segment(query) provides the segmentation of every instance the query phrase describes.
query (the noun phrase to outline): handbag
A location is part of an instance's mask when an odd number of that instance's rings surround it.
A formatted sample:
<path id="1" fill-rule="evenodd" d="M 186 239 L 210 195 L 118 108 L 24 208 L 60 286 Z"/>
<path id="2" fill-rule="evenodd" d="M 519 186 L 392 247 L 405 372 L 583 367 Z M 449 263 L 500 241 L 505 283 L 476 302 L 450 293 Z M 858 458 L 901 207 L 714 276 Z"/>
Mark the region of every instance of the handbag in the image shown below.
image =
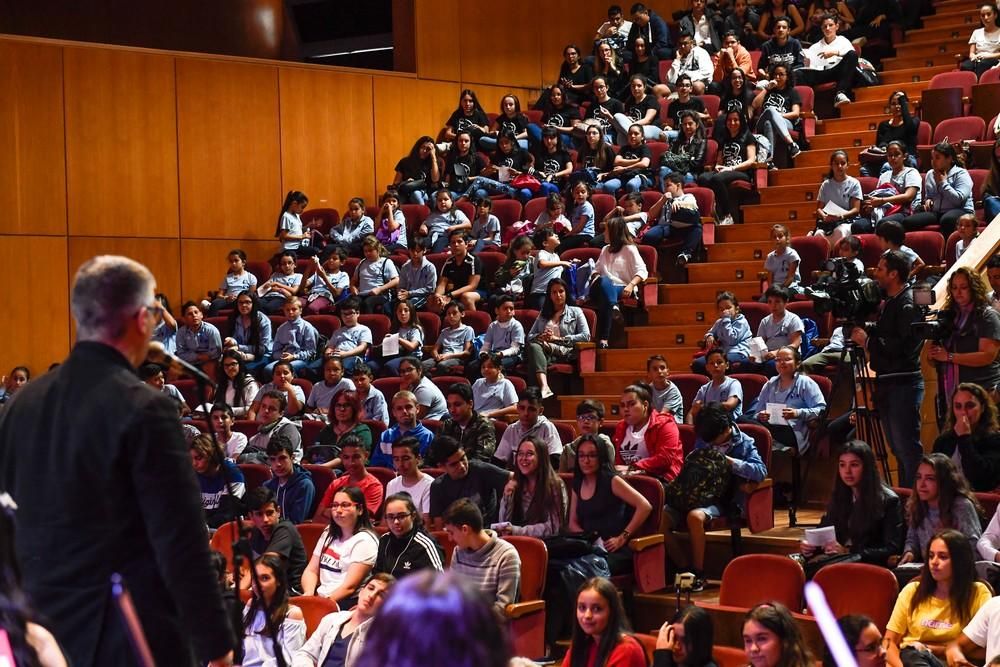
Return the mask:
<path id="1" fill-rule="evenodd" d="M 528 189 L 530 192 L 535 193 L 540 189 L 541 185 L 540 181 L 534 176 L 527 174 L 520 174 L 511 181 L 511 186 L 518 189 Z"/>
<path id="2" fill-rule="evenodd" d="M 555 535 L 543 538 L 550 560 L 555 559 L 572 559 L 595 552 L 591 540 L 588 536 L 581 534 L 565 534 L 561 535 Z"/>

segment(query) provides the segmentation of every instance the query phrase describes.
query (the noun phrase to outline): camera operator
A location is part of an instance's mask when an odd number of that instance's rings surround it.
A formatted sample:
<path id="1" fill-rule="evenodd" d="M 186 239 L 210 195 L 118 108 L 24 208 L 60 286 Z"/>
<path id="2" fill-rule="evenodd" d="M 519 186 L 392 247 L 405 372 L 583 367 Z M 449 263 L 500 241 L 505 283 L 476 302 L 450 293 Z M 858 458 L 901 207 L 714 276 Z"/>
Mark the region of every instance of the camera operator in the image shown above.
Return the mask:
<path id="1" fill-rule="evenodd" d="M 940 363 L 939 372 L 943 396 L 951 397 L 959 383 L 975 383 L 987 390 L 995 392 L 1000 380 L 1000 314 L 992 308 L 988 297 L 989 289 L 982 276 L 966 267 L 959 267 L 953 271 L 948 280 L 948 293 L 944 307 L 937 317 L 942 326 L 939 336 L 928 348 L 928 358 Z"/>
<path id="2" fill-rule="evenodd" d="M 920 437 L 921 406 L 924 392 L 924 383 L 920 368 L 920 351 L 922 343 L 912 325 L 923 319 L 921 311 L 913 302 L 912 293 L 907 284 L 910 264 L 901 252 L 889 250 L 880 258 L 874 278 L 886 295 L 875 323 L 855 327 L 850 338 L 869 353 L 870 364 L 876 375 L 875 403 L 886 438 L 899 463 L 898 486 L 911 487 L 923 453 Z"/>

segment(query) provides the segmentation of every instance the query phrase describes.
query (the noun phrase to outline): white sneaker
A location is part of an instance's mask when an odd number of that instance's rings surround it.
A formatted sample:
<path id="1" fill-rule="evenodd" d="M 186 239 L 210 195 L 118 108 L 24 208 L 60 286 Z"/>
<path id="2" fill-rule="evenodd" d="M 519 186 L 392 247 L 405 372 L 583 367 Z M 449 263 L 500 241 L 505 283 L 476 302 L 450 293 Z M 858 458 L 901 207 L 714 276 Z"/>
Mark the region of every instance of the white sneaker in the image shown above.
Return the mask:
<path id="1" fill-rule="evenodd" d="M 796 158 L 802 151 L 800 147 L 797 143 L 793 141 L 789 146 L 789 154 L 792 159 Z"/>
<path id="2" fill-rule="evenodd" d="M 851 100 L 845 93 L 841 92 L 836 95 L 834 103 L 835 108 L 839 108 L 846 104 L 850 104 Z"/>
<path id="3" fill-rule="evenodd" d="M 722 226 L 728 226 L 734 224 L 734 220 L 731 215 L 727 215 L 721 220 L 717 223 Z"/>

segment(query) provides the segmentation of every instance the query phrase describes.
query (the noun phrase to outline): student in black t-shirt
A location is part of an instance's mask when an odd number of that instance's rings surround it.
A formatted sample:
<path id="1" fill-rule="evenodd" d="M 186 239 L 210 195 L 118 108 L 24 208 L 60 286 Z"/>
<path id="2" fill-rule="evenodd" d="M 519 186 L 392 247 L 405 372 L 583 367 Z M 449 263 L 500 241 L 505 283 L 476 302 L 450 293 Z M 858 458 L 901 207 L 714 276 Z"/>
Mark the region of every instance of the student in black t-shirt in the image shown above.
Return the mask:
<path id="1" fill-rule="evenodd" d="M 468 252 L 468 236 L 464 229 L 450 231 L 448 236 L 450 249 L 452 256 L 445 261 L 434 293 L 427 299 L 427 310 L 440 314 L 450 301 L 457 300 L 468 310 L 474 311 L 478 302 L 486 297 L 485 283 L 481 283 L 482 273 L 482 265 L 480 259 Z"/>
<path id="2" fill-rule="evenodd" d="M 444 171 L 442 184 L 451 194 L 453 200 L 458 198 L 468 189 L 472 179 L 476 177 L 485 167 L 485 163 L 483 159 L 473 147 L 472 134 L 467 130 L 461 130 L 456 136 L 449 152 Z"/>
<path id="3" fill-rule="evenodd" d="M 645 142 L 641 125 L 633 124 L 628 131 L 628 144 L 620 150 L 614 161 L 614 166 L 605 178 L 601 178 L 596 187 L 601 191 L 612 194 L 623 188 L 628 192 L 637 192 L 648 187 L 653 183 L 650 177 L 651 153 Z M 602 248 L 605 243 L 601 242 Z"/>
<path id="4" fill-rule="evenodd" d="M 426 135 L 419 138 L 413 146 L 408 156 L 401 159 L 395 166 L 395 176 L 393 184 L 398 192 L 402 203 L 427 204 L 431 192 L 436 189 L 436 185 L 440 180 L 439 166 L 435 152 L 435 145 L 433 139 Z"/>
<path id="5" fill-rule="evenodd" d="M 692 95 L 692 78 L 686 74 L 681 74 L 676 79 L 677 98 L 671 101 L 667 109 L 667 117 L 664 122 L 663 134 L 667 141 L 672 141 L 678 137 L 680 128 L 680 113 L 687 111 L 695 112 L 704 121 L 708 119 L 704 103 L 701 98 Z"/>
<path id="6" fill-rule="evenodd" d="M 489 121 L 487 115 L 479 102 L 475 92 L 470 89 L 464 89 L 461 93 L 457 109 L 450 116 L 443 131 L 443 136 L 447 143 L 454 140 L 457 134 L 463 130 L 467 130 L 475 142 L 489 130 Z"/>
<path id="7" fill-rule="evenodd" d="M 717 134 L 724 130 L 724 117 L 727 112 L 733 110 L 749 116 L 750 108 L 755 97 L 755 89 L 742 69 L 736 68 L 727 75 L 727 80 L 720 98 L 719 114 L 714 126 Z"/>
<path id="8" fill-rule="evenodd" d="M 725 118 L 725 130 L 722 134 L 714 171 L 700 175 L 698 179 L 699 185 L 712 189 L 716 199 L 716 214 L 722 225 L 734 224 L 733 214 L 735 210 L 731 202 L 729 186 L 732 182 L 740 180 L 751 181 L 750 172 L 756 160 L 756 144 L 747 126 L 746 120 L 742 114 L 736 111 L 729 111 Z"/>
<path id="9" fill-rule="evenodd" d="M 574 134 L 579 140 L 584 141 L 588 126 L 598 123 L 606 142 L 612 144 L 616 142 L 617 133 L 613 123 L 615 114 L 624 114 L 624 104 L 619 100 L 609 96 L 609 89 L 607 81 L 603 76 L 595 76 L 592 83 L 592 89 L 591 102 L 587 109 L 585 117 L 583 121 L 575 123 L 573 130 Z"/>
<path id="10" fill-rule="evenodd" d="M 564 62 L 560 68 L 558 82 L 562 86 L 567 99 L 571 102 L 577 104 L 583 100 L 587 88 L 593 76 L 592 68 L 581 60 L 580 49 L 574 44 L 569 44 L 564 49 Z"/>
<path id="11" fill-rule="evenodd" d="M 247 493 L 247 505 L 254 528 L 251 533 L 250 542 L 254 560 L 266 553 L 278 554 L 284 564 L 288 575 L 288 585 L 294 595 L 301 594 L 300 579 L 307 563 L 307 558 L 303 542 L 294 524 L 282 516 L 273 492 L 265 487 L 259 487 Z M 249 589 L 250 581 L 248 575 L 241 583 L 241 588 Z"/>
<path id="12" fill-rule="evenodd" d="M 799 117 L 801 105 L 801 98 L 792 83 L 787 66 L 778 64 L 771 67 L 770 71 L 771 83 L 757 95 L 752 105 L 756 118 L 756 131 L 768 139 L 772 147 L 772 152 L 777 152 L 778 148 L 776 139 L 780 138 L 780 142 L 788 148 L 789 156 L 794 159 L 802 150 L 793 139 L 790 133 Z"/>
<path id="13" fill-rule="evenodd" d="M 511 184 L 516 177 L 528 173 L 533 166 L 533 157 L 525 150 L 521 149 L 517 142 L 516 135 L 508 130 L 500 133 L 497 150 L 491 155 L 491 164 L 483 169 L 477 177 L 473 179 L 462 198 L 475 199 L 484 198 L 492 194 L 506 195 L 524 202 L 532 198 L 533 192 L 526 188 L 517 188 Z"/>
<path id="14" fill-rule="evenodd" d="M 767 80 L 769 68 L 776 64 L 783 64 L 791 68 L 790 72 L 801 68 L 804 62 L 803 52 L 800 41 L 790 35 L 791 23 L 789 17 L 780 16 L 774 20 L 774 35 L 761 45 L 761 54 L 758 65 L 758 85 Z"/>
<path id="15" fill-rule="evenodd" d="M 575 125 L 579 123 L 580 109 L 574 104 L 569 101 L 563 86 L 557 84 L 550 87 L 545 97 L 545 101 L 543 105 L 542 125 L 528 123 L 527 130 L 530 144 L 532 148 L 536 149 L 540 146 L 542 137 L 542 126 L 555 128 L 559 134 L 563 147 L 572 148 L 571 133 Z"/>
<path id="16" fill-rule="evenodd" d="M 597 45 L 594 64 L 594 74 L 604 76 L 609 85 L 609 94 L 613 97 L 620 99 L 627 94 L 628 79 L 622 63 L 608 42 L 602 42 Z"/>
<path id="17" fill-rule="evenodd" d="M 647 140 L 660 140 L 662 132 L 657 119 L 659 112 L 659 104 L 655 96 L 648 94 L 646 80 L 641 75 L 631 76 L 629 83 L 630 96 L 624 102 L 625 112 L 614 116 L 614 124 L 618 133 L 618 143 L 624 147 L 628 142 L 628 131 L 631 126 L 636 124 L 640 125 Z"/>
<path id="18" fill-rule="evenodd" d="M 545 127 L 542 132 L 542 148 L 534 153 L 535 177 L 542 181 L 538 194 L 539 196 L 559 193 L 565 187 L 568 176 L 572 173 L 573 167 L 571 155 L 559 145 L 559 134 L 555 127 Z"/>
<path id="19" fill-rule="evenodd" d="M 645 77 L 655 96 L 659 98 L 669 95 L 670 91 L 668 86 L 660 81 L 659 72 L 659 60 L 650 52 L 645 37 L 639 37 L 634 41 L 632 57 L 629 63 L 629 75 L 641 75 Z"/>
<path id="20" fill-rule="evenodd" d="M 528 120 L 521 110 L 520 102 L 517 96 L 508 94 L 502 97 L 499 104 L 500 113 L 494 121 L 491 132 L 481 137 L 478 143 L 482 149 L 491 151 L 497 148 L 497 141 L 500 134 L 508 131 L 513 132 L 521 149 L 528 149 L 528 137 L 527 130 Z"/>
<path id="21" fill-rule="evenodd" d="M 467 498 L 478 506 L 487 525 L 498 521 L 499 500 L 508 481 L 513 477 L 513 473 L 479 460 L 470 460 L 460 443 L 454 438 L 447 436 L 437 436 L 431 446 L 431 458 L 444 468 L 445 474 L 436 478 L 430 488 L 430 516 L 435 530 L 443 527 L 442 516 L 451 503 L 462 498 Z"/>
<path id="22" fill-rule="evenodd" d="M 581 179 L 588 183 L 596 183 L 598 178 L 612 169 L 614 165 L 615 153 L 607 142 L 599 127 L 592 125 L 586 131 L 584 144 L 578 153 L 577 166 L 578 172 L 573 174 L 571 179 L 574 183 Z"/>

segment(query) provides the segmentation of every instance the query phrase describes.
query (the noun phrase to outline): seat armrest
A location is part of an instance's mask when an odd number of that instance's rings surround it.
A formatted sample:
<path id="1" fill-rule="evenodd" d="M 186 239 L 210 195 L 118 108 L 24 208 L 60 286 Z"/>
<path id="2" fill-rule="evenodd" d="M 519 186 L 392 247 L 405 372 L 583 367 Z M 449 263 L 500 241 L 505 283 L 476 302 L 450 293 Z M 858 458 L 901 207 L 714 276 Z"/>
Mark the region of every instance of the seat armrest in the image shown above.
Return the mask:
<path id="1" fill-rule="evenodd" d="M 655 534 L 631 539 L 628 543 L 629 547 L 635 552 L 640 552 L 660 544 L 663 544 L 664 540 L 664 536 L 661 534 Z"/>
<path id="2" fill-rule="evenodd" d="M 505 609 L 505 614 L 508 619 L 516 619 L 545 609 L 545 600 L 535 600 L 508 604 Z"/>

